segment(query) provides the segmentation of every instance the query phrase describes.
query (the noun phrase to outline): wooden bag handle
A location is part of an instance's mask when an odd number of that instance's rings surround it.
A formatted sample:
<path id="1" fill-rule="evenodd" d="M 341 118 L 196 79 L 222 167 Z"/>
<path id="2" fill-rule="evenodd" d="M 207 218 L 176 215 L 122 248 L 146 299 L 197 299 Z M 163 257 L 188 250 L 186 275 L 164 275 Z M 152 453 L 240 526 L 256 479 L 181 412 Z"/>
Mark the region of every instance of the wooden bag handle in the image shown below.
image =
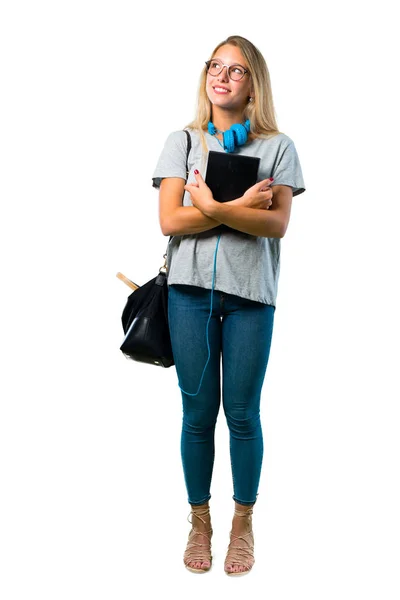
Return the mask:
<path id="1" fill-rule="evenodd" d="M 140 286 L 139 286 L 123 275 L 122 273 L 118 272 L 116 276 L 133 290 L 137 290 Z"/>

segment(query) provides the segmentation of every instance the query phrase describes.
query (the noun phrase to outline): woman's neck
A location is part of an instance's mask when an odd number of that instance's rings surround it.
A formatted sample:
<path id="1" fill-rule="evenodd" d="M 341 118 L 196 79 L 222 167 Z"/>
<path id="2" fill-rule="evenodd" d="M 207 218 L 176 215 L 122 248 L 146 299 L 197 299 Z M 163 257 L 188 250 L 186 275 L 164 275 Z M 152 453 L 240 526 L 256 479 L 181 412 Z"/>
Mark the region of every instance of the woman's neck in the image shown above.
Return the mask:
<path id="1" fill-rule="evenodd" d="M 238 111 L 234 113 L 226 111 L 215 111 L 215 108 L 212 115 L 211 120 L 216 129 L 223 131 L 229 130 L 233 124 L 242 123 L 244 122 L 243 111 Z"/>

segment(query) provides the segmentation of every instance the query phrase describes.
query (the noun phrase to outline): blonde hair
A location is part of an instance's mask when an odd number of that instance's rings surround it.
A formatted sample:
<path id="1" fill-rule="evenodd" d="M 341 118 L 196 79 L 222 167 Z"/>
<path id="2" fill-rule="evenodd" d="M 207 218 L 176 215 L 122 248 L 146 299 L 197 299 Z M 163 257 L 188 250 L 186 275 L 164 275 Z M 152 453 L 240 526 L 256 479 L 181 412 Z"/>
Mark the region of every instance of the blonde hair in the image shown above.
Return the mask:
<path id="1" fill-rule="evenodd" d="M 259 50 L 249 41 L 243 37 L 234 35 L 219 43 L 211 54 L 210 59 L 214 56 L 218 49 L 225 45 L 231 45 L 239 48 L 247 63 L 254 91 L 253 101 L 248 103 L 244 109 L 243 120 L 250 119 L 250 134 L 261 137 L 272 137 L 281 133 L 278 129 L 273 101 L 269 72 L 264 58 Z M 207 71 L 205 66 L 200 78 L 196 114 L 195 119 L 185 127 L 197 130 L 199 134 L 204 153 L 208 152 L 204 131 L 207 131 L 208 122 L 211 120 L 212 106 L 206 92 Z"/>

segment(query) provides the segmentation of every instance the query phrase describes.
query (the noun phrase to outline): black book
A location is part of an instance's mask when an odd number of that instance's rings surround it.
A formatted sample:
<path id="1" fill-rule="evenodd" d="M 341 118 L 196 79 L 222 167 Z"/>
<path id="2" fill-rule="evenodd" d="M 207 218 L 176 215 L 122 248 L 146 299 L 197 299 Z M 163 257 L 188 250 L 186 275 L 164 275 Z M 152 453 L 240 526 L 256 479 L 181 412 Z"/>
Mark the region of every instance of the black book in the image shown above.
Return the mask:
<path id="1" fill-rule="evenodd" d="M 209 151 L 206 173 L 205 182 L 212 192 L 215 200 L 219 202 L 225 202 L 236 199 L 242 196 L 248 188 L 252 187 L 257 181 L 260 158 L 223 152 Z M 220 225 L 221 229 L 235 230 L 225 225 Z"/>

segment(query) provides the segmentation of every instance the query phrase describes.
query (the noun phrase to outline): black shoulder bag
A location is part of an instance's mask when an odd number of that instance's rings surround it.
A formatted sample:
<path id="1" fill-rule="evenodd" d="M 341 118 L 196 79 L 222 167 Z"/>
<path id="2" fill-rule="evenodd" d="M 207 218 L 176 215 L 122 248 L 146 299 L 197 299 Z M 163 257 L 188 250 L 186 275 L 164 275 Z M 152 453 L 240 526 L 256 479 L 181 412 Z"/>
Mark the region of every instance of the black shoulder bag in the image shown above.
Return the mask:
<path id="1" fill-rule="evenodd" d="M 125 337 L 120 349 L 127 358 L 137 361 L 161 366 L 166 368 L 174 365 L 168 322 L 168 295 L 166 254 L 164 254 L 165 261 L 157 276 L 142 286 L 138 286 L 120 274 L 116 275 L 136 290 L 128 298 L 122 314 L 122 325 Z M 191 147 L 191 138 L 188 131 L 184 130 L 187 135 L 186 178 L 187 183 L 189 173 L 188 164 L 188 158 Z"/>

